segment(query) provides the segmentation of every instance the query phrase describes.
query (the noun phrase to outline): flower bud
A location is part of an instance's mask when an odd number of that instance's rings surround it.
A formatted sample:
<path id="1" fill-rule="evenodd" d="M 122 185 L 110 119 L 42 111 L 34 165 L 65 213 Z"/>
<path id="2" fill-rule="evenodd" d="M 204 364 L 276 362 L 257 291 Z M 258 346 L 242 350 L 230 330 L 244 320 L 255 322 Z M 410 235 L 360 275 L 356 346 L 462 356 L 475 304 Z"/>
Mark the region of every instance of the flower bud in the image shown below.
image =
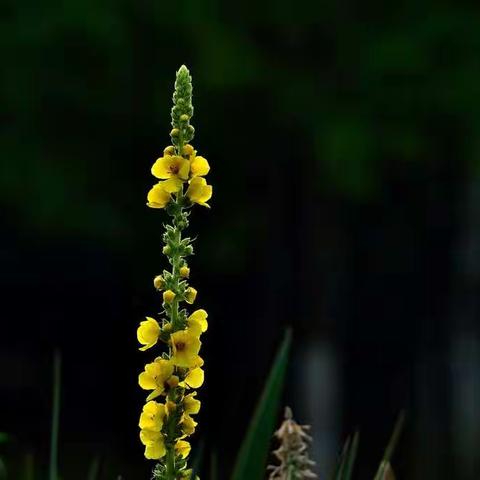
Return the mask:
<path id="1" fill-rule="evenodd" d="M 197 291 L 196 289 L 192 287 L 188 287 L 185 292 L 185 301 L 190 304 L 193 304 L 195 300 L 197 295 Z"/>
<path id="2" fill-rule="evenodd" d="M 193 247 L 191 245 L 187 245 L 184 249 L 184 254 L 185 256 L 190 255 L 194 254 L 193 253 Z"/>
<path id="3" fill-rule="evenodd" d="M 169 400 L 165 403 L 166 411 L 167 409 L 167 414 L 170 415 L 176 410 L 176 406 L 175 402 Z"/>
<path id="4" fill-rule="evenodd" d="M 171 247 L 169 245 L 165 245 L 167 246 L 164 246 L 162 250 L 163 254 L 168 255 L 170 255 L 171 251 Z"/>
<path id="5" fill-rule="evenodd" d="M 162 290 L 163 289 L 165 285 L 165 281 L 163 277 L 164 276 L 159 275 L 154 278 L 153 282 L 155 289 L 160 290 Z"/>
<path id="6" fill-rule="evenodd" d="M 194 148 L 189 144 L 185 144 L 182 149 L 182 153 L 185 155 L 192 155 L 194 152 Z"/>
<path id="7" fill-rule="evenodd" d="M 190 273 L 190 269 L 189 267 L 185 265 L 186 266 L 182 266 L 179 271 L 181 277 L 184 278 L 188 278 Z"/>
<path id="8" fill-rule="evenodd" d="M 168 304 L 172 303 L 176 295 L 175 294 L 172 290 L 166 290 L 163 294 L 163 298 L 164 302 Z"/>
<path id="9" fill-rule="evenodd" d="M 162 332 L 167 333 L 171 332 L 172 328 L 172 327 L 171 323 L 166 323 L 162 328 Z"/>
<path id="10" fill-rule="evenodd" d="M 175 128 L 171 130 L 170 135 L 172 137 L 178 137 L 180 133 L 180 130 L 177 128 Z"/>
<path id="11" fill-rule="evenodd" d="M 185 114 L 182 114 L 180 117 L 180 121 L 185 122 L 187 122 L 189 120 L 189 116 Z"/>
<path id="12" fill-rule="evenodd" d="M 171 156 L 175 154 L 175 147 L 173 146 L 168 146 L 163 150 L 164 155 L 169 155 Z"/>
<path id="13" fill-rule="evenodd" d="M 175 375 L 172 375 L 167 381 L 167 382 L 171 389 L 172 388 L 176 388 L 178 385 L 179 381 L 179 377 Z"/>

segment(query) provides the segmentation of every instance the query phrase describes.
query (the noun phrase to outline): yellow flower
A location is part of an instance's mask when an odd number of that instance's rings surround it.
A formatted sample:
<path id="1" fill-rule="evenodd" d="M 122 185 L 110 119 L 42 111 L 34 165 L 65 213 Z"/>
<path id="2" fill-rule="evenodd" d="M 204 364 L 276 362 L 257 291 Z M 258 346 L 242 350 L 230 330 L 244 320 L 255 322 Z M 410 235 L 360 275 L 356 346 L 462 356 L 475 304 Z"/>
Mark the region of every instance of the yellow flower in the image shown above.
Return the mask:
<path id="1" fill-rule="evenodd" d="M 165 302 L 166 303 L 172 303 L 175 297 L 175 293 L 171 290 L 168 290 L 163 293 L 163 299 Z"/>
<path id="2" fill-rule="evenodd" d="M 206 203 L 212 196 L 212 186 L 207 184 L 206 180 L 201 177 L 194 177 L 190 182 L 189 186 L 186 192 L 186 196 L 188 197 L 191 202 L 210 208 L 210 206 Z"/>
<path id="3" fill-rule="evenodd" d="M 207 319 L 208 315 L 206 311 L 201 309 L 195 311 L 188 317 L 187 321 L 189 330 L 190 330 L 198 336 L 202 333 L 206 331 L 208 327 Z"/>
<path id="4" fill-rule="evenodd" d="M 147 459 L 157 460 L 161 458 L 166 455 L 166 450 L 162 434 L 153 444 L 145 447 L 145 452 L 144 454 Z"/>
<path id="5" fill-rule="evenodd" d="M 146 320 L 141 322 L 137 330 L 137 338 L 139 342 L 144 346 L 139 349 L 142 351 L 144 351 L 153 346 L 157 343 L 159 337 L 160 331 L 160 327 L 157 321 L 150 317 L 146 317 Z"/>
<path id="6" fill-rule="evenodd" d="M 195 398 L 194 397 L 196 396 L 196 392 L 194 392 L 184 397 L 183 404 L 184 412 L 189 415 L 197 414 L 200 410 L 201 404 L 201 402 Z"/>
<path id="7" fill-rule="evenodd" d="M 190 304 L 193 304 L 195 300 L 197 295 L 197 291 L 196 289 L 192 287 L 188 287 L 185 292 L 185 301 Z"/>
<path id="8" fill-rule="evenodd" d="M 190 158 L 191 163 L 190 168 L 190 178 L 198 177 L 202 177 L 208 174 L 210 167 L 207 160 L 203 157 L 194 155 L 194 156 Z"/>
<path id="9" fill-rule="evenodd" d="M 201 345 L 199 338 L 192 332 L 188 329 L 182 330 L 176 332 L 171 335 L 171 342 L 173 350 L 173 355 L 171 359 L 173 364 L 179 367 L 189 368 L 195 366 L 198 361 L 198 355 Z"/>
<path id="10" fill-rule="evenodd" d="M 166 155 L 156 160 L 156 161 L 152 167 L 151 172 L 154 177 L 161 179 L 167 179 L 174 178 L 180 180 L 180 186 L 182 180 L 184 181 L 188 179 L 190 167 L 190 162 L 186 159 L 180 156 L 174 155 Z"/>
<path id="11" fill-rule="evenodd" d="M 143 410 L 141 414 L 139 422 L 139 426 L 143 431 L 160 432 L 163 426 L 164 420 L 166 413 L 165 406 L 161 404 L 154 401 L 150 401 L 144 405 Z M 144 445 L 148 445 L 145 442 Z"/>
<path id="12" fill-rule="evenodd" d="M 179 271 L 181 277 L 184 278 L 188 278 L 190 273 L 190 268 L 187 266 L 182 266 Z"/>
<path id="13" fill-rule="evenodd" d="M 186 458 L 189 454 L 191 450 L 191 447 L 189 442 L 182 440 L 178 440 L 175 445 L 175 450 L 177 455 L 181 456 L 182 458 Z"/>
<path id="14" fill-rule="evenodd" d="M 163 182 L 160 182 L 152 187 L 150 191 L 148 192 L 147 197 L 147 206 L 151 208 L 155 208 L 159 209 L 163 208 L 168 204 L 171 199 L 170 193 L 164 189 Z"/>
<path id="15" fill-rule="evenodd" d="M 167 360 L 162 358 L 157 358 L 155 361 L 145 366 L 145 371 L 140 374 L 138 380 L 141 388 L 147 390 L 154 390 L 147 398 L 147 400 L 151 400 L 157 397 L 163 393 L 165 389 L 165 383 L 173 373 L 174 369 L 174 365 L 171 360 Z"/>
<path id="16" fill-rule="evenodd" d="M 200 367 L 195 367 L 188 372 L 185 378 L 184 382 L 188 387 L 196 389 L 201 387 L 204 381 L 204 372 L 202 368 Z"/>
<path id="17" fill-rule="evenodd" d="M 192 419 L 189 415 L 185 414 L 182 414 L 180 425 L 184 436 L 189 436 L 193 434 L 198 423 Z"/>

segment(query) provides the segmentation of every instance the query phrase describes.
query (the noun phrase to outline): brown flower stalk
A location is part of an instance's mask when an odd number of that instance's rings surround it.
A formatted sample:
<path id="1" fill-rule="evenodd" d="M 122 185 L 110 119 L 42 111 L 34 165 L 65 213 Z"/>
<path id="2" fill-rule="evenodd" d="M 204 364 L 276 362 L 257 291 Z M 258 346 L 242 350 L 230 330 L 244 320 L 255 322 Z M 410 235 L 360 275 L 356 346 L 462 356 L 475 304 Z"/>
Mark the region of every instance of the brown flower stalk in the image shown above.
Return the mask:
<path id="1" fill-rule="evenodd" d="M 310 429 L 310 425 L 298 425 L 292 417 L 292 412 L 290 408 L 286 406 L 285 411 L 285 418 L 279 429 L 274 433 L 280 443 L 279 448 L 273 452 L 274 456 L 279 460 L 280 464 L 267 466 L 267 470 L 271 470 L 269 480 L 301 480 L 317 478 L 317 476 L 311 469 L 316 463 L 309 459 L 308 450 L 308 445 L 312 439 L 306 432 Z"/>

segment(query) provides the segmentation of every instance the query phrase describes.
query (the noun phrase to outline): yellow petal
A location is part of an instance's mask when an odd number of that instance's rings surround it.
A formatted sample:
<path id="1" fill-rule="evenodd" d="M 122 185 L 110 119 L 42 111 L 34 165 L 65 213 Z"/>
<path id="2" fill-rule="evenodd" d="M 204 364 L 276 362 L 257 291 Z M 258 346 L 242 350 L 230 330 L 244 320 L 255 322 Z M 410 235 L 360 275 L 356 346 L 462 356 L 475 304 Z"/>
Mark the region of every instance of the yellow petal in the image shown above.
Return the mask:
<path id="1" fill-rule="evenodd" d="M 157 159 L 151 168 L 151 172 L 154 177 L 161 179 L 169 179 L 172 175 L 171 168 L 173 164 L 172 159 L 175 157 L 168 155 Z"/>
<path id="2" fill-rule="evenodd" d="M 137 330 L 137 338 L 139 342 L 145 346 L 139 349 L 143 351 L 151 347 L 157 343 L 159 336 L 160 331 L 160 327 L 157 321 L 150 317 L 146 317 L 147 319 L 141 322 Z"/>
<path id="3" fill-rule="evenodd" d="M 151 208 L 159 208 L 157 209 L 164 208 L 168 204 L 171 198 L 170 193 L 166 192 L 164 188 L 163 188 L 161 184 L 156 184 L 158 185 L 153 186 L 151 190 L 147 193 L 147 205 Z"/>
<path id="4" fill-rule="evenodd" d="M 186 192 L 186 196 L 190 199 L 191 202 L 199 204 L 203 206 L 210 207 L 206 202 L 212 197 L 212 186 L 207 184 L 206 180 L 201 177 L 194 177 L 191 181 L 189 186 Z"/>
<path id="5" fill-rule="evenodd" d="M 200 156 L 196 156 L 191 163 L 190 176 L 193 177 L 199 176 L 203 176 L 207 175 L 210 169 L 208 162 L 204 157 Z"/>
<path id="6" fill-rule="evenodd" d="M 208 324 L 207 320 L 208 314 L 204 309 L 198 309 L 191 314 L 188 318 L 188 325 L 191 330 L 195 332 L 198 336 L 204 332 L 208 329 Z"/>
<path id="7" fill-rule="evenodd" d="M 150 430 L 143 430 L 143 428 L 140 432 L 140 439 L 143 445 L 148 446 L 154 446 L 156 442 L 157 443 L 158 443 L 162 435 L 159 431 L 155 432 Z"/>
<path id="8" fill-rule="evenodd" d="M 164 388 L 162 387 L 158 387 L 147 396 L 147 401 L 150 401 L 158 397 L 164 392 Z"/>
<path id="9" fill-rule="evenodd" d="M 165 444 L 164 446 L 163 438 L 160 438 L 162 439 L 150 446 L 146 446 L 144 455 L 148 459 L 157 460 L 163 457 L 166 453 Z"/>
<path id="10" fill-rule="evenodd" d="M 189 371 L 185 379 L 185 383 L 192 388 L 200 388 L 204 381 L 204 372 L 201 367 L 197 367 Z"/>
<path id="11" fill-rule="evenodd" d="M 152 390 L 156 388 L 157 386 L 155 379 L 155 378 L 150 375 L 146 372 L 142 372 L 139 376 L 138 381 L 139 384 L 142 389 L 148 390 Z"/>
<path id="12" fill-rule="evenodd" d="M 195 398 L 194 397 L 196 396 L 196 392 L 193 393 L 185 396 L 183 402 L 184 412 L 189 415 L 197 414 L 200 410 L 201 404 L 201 402 Z"/>
<path id="13" fill-rule="evenodd" d="M 182 180 L 177 177 L 172 177 L 167 180 L 161 182 L 161 184 L 165 191 L 169 193 L 174 193 L 178 192 L 181 188 L 183 184 Z"/>
<path id="14" fill-rule="evenodd" d="M 189 442 L 182 440 L 178 440 L 175 445 L 175 450 L 177 454 L 183 458 L 186 458 L 189 454 L 191 450 L 191 447 Z"/>

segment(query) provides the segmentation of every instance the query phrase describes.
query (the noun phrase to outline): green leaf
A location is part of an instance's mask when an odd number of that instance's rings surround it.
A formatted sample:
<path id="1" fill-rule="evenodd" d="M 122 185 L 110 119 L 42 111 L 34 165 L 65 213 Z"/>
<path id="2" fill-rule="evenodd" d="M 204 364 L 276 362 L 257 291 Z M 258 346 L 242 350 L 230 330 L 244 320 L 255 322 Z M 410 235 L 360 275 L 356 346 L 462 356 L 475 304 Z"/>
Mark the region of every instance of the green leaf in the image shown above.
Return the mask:
<path id="1" fill-rule="evenodd" d="M 50 451 L 49 474 L 49 480 L 58 480 L 58 438 L 59 430 L 60 408 L 61 369 L 61 353 L 56 349 L 54 353 L 53 372 L 53 380 L 52 419 L 51 434 Z"/>
<path id="2" fill-rule="evenodd" d="M 232 480 L 262 480 L 265 475 L 265 469 L 271 440 L 274 430 L 286 372 L 291 341 L 291 331 L 287 330 L 281 345 L 278 351 L 263 391 L 241 447 L 233 471 Z"/>
<path id="3" fill-rule="evenodd" d="M 383 457 L 376 474 L 373 480 L 386 480 L 393 475 L 393 471 L 391 467 L 390 462 L 397 444 L 404 425 L 405 419 L 405 413 L 401 412 L 397 420 L 389 442 L 385 450 Z"/>
<path id="4" fill-rule="evenodd" d="M 357 454 L 359 441 L 359 432 L 357 431 L 354 435 L 352 440 L 348 437 L 343 447 L 342 452 L 330 480 L 351 480 Z"/>
<path id="5" fill-rule="evenodd" d="M 351 480 L 356 459 L 358 449 L 359 439 L 359 432 L 357 431 L 354 435 L 352 443 L 347 455 L 344 473 L 342 480 Z"/>
<path id="6" fill-rule="evenodd" d="M 89 468 L 88 479 L 89 480 L 97 480 L 99 477 L 101 460 L 99 455 L 96 455 L 92 460 Z"/>

